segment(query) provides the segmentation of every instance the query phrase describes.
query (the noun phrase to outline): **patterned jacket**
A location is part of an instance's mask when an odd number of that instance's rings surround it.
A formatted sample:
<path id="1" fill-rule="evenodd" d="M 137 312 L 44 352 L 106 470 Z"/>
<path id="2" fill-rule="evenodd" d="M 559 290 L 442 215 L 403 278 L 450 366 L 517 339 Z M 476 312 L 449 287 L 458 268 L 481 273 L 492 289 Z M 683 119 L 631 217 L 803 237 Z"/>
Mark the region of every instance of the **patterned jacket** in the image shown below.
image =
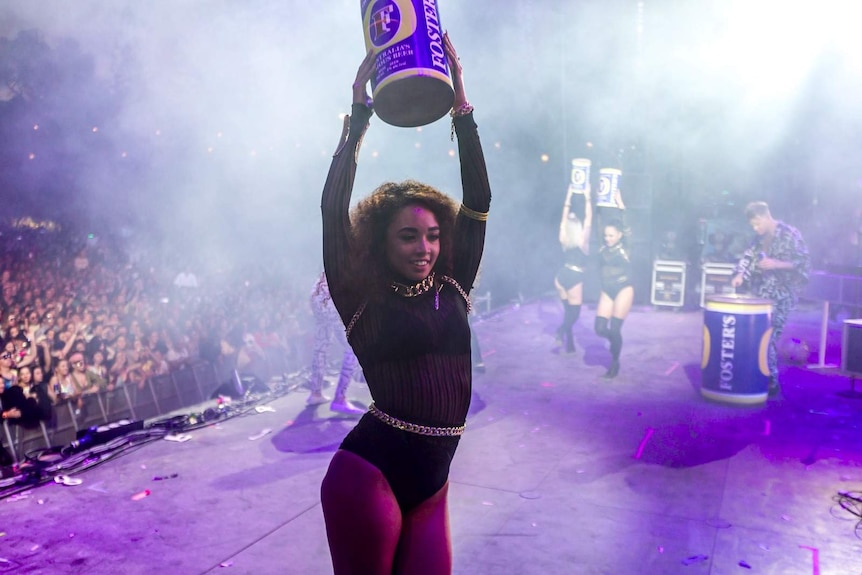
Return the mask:
<path id="1" fill-rule="evenodd" d="M 750 287 L 752 293 L 773 300 L 789 299 L 794 305 L 798 298 L 798 291 L 807 284 L 810 267 L 810 259 L 807 246 L 800 233 L 797 229 L 779 220 L 770 244 L 766 236 L 757 236 L 738 263 L 736 271 L 743 274 L 743 278 Z M 793 263 L 793 268 L 786 270 L 761 270 L 757 264 L 764 257 Z"/>

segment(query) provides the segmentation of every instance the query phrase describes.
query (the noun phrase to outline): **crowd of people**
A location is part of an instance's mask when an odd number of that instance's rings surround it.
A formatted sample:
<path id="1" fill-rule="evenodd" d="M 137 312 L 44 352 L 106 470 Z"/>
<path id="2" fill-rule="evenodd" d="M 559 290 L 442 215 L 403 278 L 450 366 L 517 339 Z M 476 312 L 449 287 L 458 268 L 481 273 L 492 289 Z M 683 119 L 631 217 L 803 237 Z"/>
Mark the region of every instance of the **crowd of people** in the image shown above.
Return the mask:
<path id="1" fill-rule="evenodd" d="M 0 363 L 2 419 L 26 427 L 38 427 L 40 420 L 50 426 L 57 406 L 69 402 L 78 417 L 86 395 L 128 386 L 144 389 L 148 380 L 196 360 L 212 363 L 219 383 L 228 380 L 234 371 L 266 381 L 273 376 L 300 369 L 304 364 L 311 324 L 306 287 L 283 282 L 253 270 L 238 275 L 235 269 L 198 278 L 189 262 L 172 263 L 160 254 L 136 255 L 120 241 L 92 238 L 77 242 L 68 233 L 31 230 L 7 230 L 0 234 L 0 305 Z M 237 281 L 236 276 L 255 280 Z"/>

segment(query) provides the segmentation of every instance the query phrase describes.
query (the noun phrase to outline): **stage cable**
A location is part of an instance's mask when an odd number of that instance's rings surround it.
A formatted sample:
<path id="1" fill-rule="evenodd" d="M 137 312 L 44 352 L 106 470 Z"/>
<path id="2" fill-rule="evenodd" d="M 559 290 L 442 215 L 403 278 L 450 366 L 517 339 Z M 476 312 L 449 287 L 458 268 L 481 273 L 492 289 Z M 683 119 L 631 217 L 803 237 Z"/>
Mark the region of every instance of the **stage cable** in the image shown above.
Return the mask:
<path id="1" fill-rule="evenodd" d="M 855 534 L 857 538 L 862 539 L 862 492 L 858 491 L 841 491 L 832 498 L 842 510 L 856 518 L 856 523 L 854 527 Z"/>
<path id="2" fill-rule="evenodd" d="M 57 477 L 70 477 L 137 450 L 147 444 L 175 433 L 184 433 L 212 426 L 223 421 L 252 414 L 258 406 L 265 405 L 290 393 L 301 387 L 301 372 L 283 375 L 283 381 L 275 383 L 265 394 L 247 393 L 240 398 L 234 399 L 223 396 L 215 398 L 216 406 L 207 408 L 200 412 L 194 412 L 162 418 L 145 424 L 144 428 L 129 432 L 105 442 L 80 449 L 80 438 L 65 446 L 33 450 L 25 454 L 24 463 L 13 476 L 0 479 L 0 500 L 19 495 L 44 484 L 54 482 Z"/>

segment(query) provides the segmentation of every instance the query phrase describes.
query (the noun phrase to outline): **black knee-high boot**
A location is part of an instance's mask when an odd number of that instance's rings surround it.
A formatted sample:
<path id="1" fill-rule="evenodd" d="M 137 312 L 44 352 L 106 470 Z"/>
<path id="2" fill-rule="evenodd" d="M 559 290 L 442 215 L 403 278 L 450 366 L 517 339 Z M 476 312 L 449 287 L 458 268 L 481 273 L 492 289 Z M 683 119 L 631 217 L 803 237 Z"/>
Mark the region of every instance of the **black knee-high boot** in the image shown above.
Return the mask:
<path id="1" fill-rule="evenodd" d="M 605 338 L 609 338 L 610 333 L 608 325 L 608 318 L 598 317 L 598 315 L 595 319 L 594 326 L 595 333 L 599 336 Z"/>
<path id="2" fill-rule="evenodd" d="M 610 347 L 612 362 L 605 377 L 613 378 L 618 374 L 620 366 L 619 362 L 619 358 L 622 347 L 623 341 L 621 333 L 621 329 L 624 319 L 612 318 L 610 320 L 609 334 L 608 338 L 610 342 Z"/>
<path id="3" fill-rule="evenodd" d="M 568 307 L 568 303 L 566 299 L 561 300 L 562 307 L 563 305 L 564 316 L 563 320 L 559 326 L 556 331 L 556 339 L 561 342 L 564 340 L 564 336 L 566 323 L 566 319 Z"/>
<path id="4" fill-rule="evenodd" d="M 623 341 L 621 333 L 621 328 L 624 321 L 623 319 L 615 318 L 611 318 L 610 321 L 609 337 L 610 343 L 610 351 L 614 360 L 618 360 L 621 352 Z"/>
<path id="5" fill-rule="evenodd" d="M 563 339 L 568 353 L 571 353 L 575 351 L 572 332 L 572 328 L 579 318 L 581 306 L 580 304 L 569 304 L 568 302 L 564 302 L 565 314 L 563 324 L 561 327 Z"/>

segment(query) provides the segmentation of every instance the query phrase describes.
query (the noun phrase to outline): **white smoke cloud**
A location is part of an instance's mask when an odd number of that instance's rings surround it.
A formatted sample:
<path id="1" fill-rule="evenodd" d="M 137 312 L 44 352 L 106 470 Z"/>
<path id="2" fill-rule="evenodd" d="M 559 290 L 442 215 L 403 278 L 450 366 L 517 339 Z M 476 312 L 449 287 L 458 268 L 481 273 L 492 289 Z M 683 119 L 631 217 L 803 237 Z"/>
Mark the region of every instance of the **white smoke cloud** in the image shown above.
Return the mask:
<path id="1" fill-rule="evenodd" d="M 599 167 L 640 155 L 650 160 L 655 181 L 687 189 L 656 189 L 652 192 L 709 196 L 727 188 L 746 194 L 763 193 L 782 213 L 796 208 L 780 205 L 780 197 L 810 203 L 809 184 L 823 184 L 842 191 L 830 201 L 858 199 L 861 174 L 847 159 L 858 156 L 859 131 L 849 129 L 835 141 L 832 125 L 860 127 L 858 45 L 844 35 L 827 34 L 827 26 L 849 26 L 848 3 L 803 1 L 795 11 L 774 0 L 679 2 L 630 1 L 501 3 L 495 0 L 439 0 L 442 22 L 458 48 L 486 152 L 495 196 L 487 259 L 537 261 L 522 282 L 547 283 L 557 256 L 555 229 L 572 157 L 587 155 Z M 269 0 L 182 2 L 171 1 L 39 0 L 0 8 L 0 35 L 10 36 L 20 29 L 39 28 L 50 42 L 70 36 L 96 57 L 97 69 L 104 75 L 120 73 L 130 90 L 116 133 L 133 134 L 144 147 L 127 151 L 145 156 L 148 168 L 134 194 L 165 206 L 159 227 L 171 234 L 166 240 L 197 248 L 209 258 L 217 258 L 239 232 L 243 243 L 281 250 L 300 268 L 319 266 L 319 194 L 340 127 L 339 114 L 349 111 L 351 83 L 364 52 L 359 1 L 279 2 Z M 410 177 L 426 181 L 458 196 L 460 184 L 447 118 L 419 130 L 394 128 L 374 119 L 360 157 L 355 194 L 364 195 L 384 180 Z M 777 166 L 793 170 L 793 178 L 767 174 Z M 105 186 L 103 176 L 87 173 L 94 185 Z M 765 181 L 777 189 L 762 190 Z"/>

